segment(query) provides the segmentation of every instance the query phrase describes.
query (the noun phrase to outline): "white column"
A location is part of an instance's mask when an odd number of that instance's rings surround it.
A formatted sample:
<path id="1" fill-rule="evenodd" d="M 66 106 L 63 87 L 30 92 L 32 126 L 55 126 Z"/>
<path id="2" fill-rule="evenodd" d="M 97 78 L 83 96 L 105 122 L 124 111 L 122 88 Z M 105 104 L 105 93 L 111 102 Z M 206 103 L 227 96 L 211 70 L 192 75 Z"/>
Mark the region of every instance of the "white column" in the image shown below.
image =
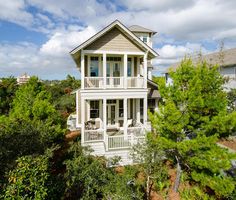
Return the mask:
<path id="1" fill-rule="evenodd" d="M 103 88 L 106 89 L 106 68 L 107 70 L 106 63 L 106 53 L 103 53 Z"/>
<path id="2" fill-rule="evenodd" d="M 136 114 L 137 122 L 140 122 L 140 99 L 136 99 Z"/>
<path id="3" fill-rule="evenodd" d="M 84 67 L 85 69 L 85 65 L 84 62 L 85 64 L 84 59 L 84 53 L 82 49 L 81 52 L 81 89 L 84 89 L 84 83 L 85 71 Z"/>
<path id="4" fill-rule="evenodd" d="M 125 141 L 128 137 L 127 136 L 127 99 L 125 96 L 123 105 L 124 107 L 124 135 Z"/>
<path id="5" fill-rule="evenodd" d="M 107 101 L 106 103 L 107 99 L 105 98 L 103 98 L 103 125 L 104 133 L 104 137 L 105 147 L 107 151 L 108 149 L 108 136 L 106 132 L 107 122 Z"/>
<path id="6" fill-rule="evenodd" d="M 86 109 L 87 117 L 87 121 L 90 120 L 90 104 L 91 100 L 88 100 L 84 103 L 86 103 Z"/>
<path id="7" fill-rule="evenodd" d="M 79 111 L 80 113 L 79 108 L 79 92 L 77 89 L 76 94 L 76 127 L 80 126 L 79 125 Z"/>
<path id="8" fill-rule="evenodd" d="M 81 98 L 81 142 L 82 146 L 84 143 L 84 139 L 85 125 L 85 100 L 82 96 Z"/>
<path id="9" fill-rule="evenodd" d="M 124 67 L 124 87 L 126 90 L 127 86 L 127 54 L 124 54 L 124 61 L 123 59 Z"/>
<path id="10" fill-rule="evenodd" d="M 146 128 L 147 124 L 147 95 L 144 99 L 143 104 L 143 117 L 144 125 Z"/>
<path id="11" fill-rule="evenodd" d="M 145 53 L 143 59 L 143 63 L 144 77 L 144 88 L 147 88 L 147 53 Z"/>

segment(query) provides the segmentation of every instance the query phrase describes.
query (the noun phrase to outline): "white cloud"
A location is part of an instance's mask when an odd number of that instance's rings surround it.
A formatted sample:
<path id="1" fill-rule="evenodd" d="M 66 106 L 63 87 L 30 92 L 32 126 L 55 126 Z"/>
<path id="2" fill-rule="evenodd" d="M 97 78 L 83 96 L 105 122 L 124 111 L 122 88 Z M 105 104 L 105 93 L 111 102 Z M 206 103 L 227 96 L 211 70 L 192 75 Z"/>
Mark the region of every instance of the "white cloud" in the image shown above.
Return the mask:
<path id="1" fill-rule="evenodd" d="M 33 16 L 29 13 L 26 10 L 26 5 L 24 1 L 25 0 L 12 0 L 8 1 L 0 1 L 0 20 L 5 20 L 24 26 L 29 26 L 32 24 L 33 20 Z"/>
<path id="2" fill-rule="evenodd" d="M 44 43 L 40 49 L 40 53 L 47 55 L 54 56 L 64 56 L 67 54 L 74 48 L 83 42 L 96 33 L 95 29 L 93 27 L 89 26 L 82 30 L 81 31 L 81 27 L 73 25 L 68 27 L 68 30 L 64 30 L 60 32 L 57 32 L 51 36 L 51 37 L 45 44 Z"/>

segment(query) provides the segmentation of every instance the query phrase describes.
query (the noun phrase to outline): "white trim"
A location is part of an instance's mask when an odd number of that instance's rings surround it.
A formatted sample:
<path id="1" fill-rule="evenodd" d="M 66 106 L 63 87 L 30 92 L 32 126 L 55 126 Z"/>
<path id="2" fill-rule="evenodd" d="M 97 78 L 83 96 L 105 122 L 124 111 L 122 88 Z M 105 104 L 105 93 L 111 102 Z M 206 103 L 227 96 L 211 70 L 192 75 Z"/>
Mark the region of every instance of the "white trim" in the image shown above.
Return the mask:
<path id="1" fill-rule="evenodd" d="M 84 81 L 85 69 L 84 54 L 83 50 L 81 50 L 81 89 L 84 89 Z"/>
<path id="2" fill-rule="evenodd" d="M 143 74 L 144 78 L 144 88 L 147 88 L 147 54 L 146 52 L 143 58 L 144 59 L 143 64 L 144 76 Z"/>
<path id="3" fill-rule="evenodd" d="M 124 138 L 126 141 L 128 137 L 127 132 L 127 106 L 128 108 L 127 103 L 127 97 L 125 97 L 123 101 L 123 105 L 124 119 L 123 125 L 124 129 Z"/>
<path id="4" fill-rule="evenodd" d="M 84 138 L 85 124 L 85 101 L 84 97 L 81 97 L 81 141 L 82 145 L 84 142 Z"/>
<path id="5" fill-rule="evenodd" d="M 124 75 L 124 89 L 127 89 L 127 66 L 128 68 L 127 64 L 128 58 L 127 54 L 124 54 L 123 64 L 124 72 L 123 77 Z"/>
<path id="6" fill-rule="evenodd" d="M 106 58 L 106 53 L 103 53 L 103 63 L 102 61 L 103 65 L 102 64 L 103 68 L 103 89 L 106 89 L 106 73 L 107 68 L 106 64 L 107 66 L 106 61 L 107 63 Z"/>
<path id="7" fill-rule="evenodd" d="M 136 52 L 124 51 L 126 52 L 122 51 L 114 51 L 108 50 L 110 51 L 104 50 L 83 50 L 85 54 L 102 54 L 104 53 L 113 55 L 114 54 L 121 55 L 125 54 L 132 55 L 145 55 L 145 52 Z"/>
<path id="8" fill-rule="evenodd" d="M 76 127 L 79 127 L 79 101 L 78 103 L 79 99 L 78 101 L 79 95 L 79 90 L 77 90 L 76 93 Z"/>
<path id="9" fill-rule="evenodd" d="M 116 20 L 110 24 L 102 30 L 83 43 L 71 51 L 70 54 L 72 54 L 72 55 L 76 53 L 80 50 L 84 48 L 90 44 L 98 38 L 102 36 L 107 32 L 117 25 L 122 29 L 120 30 L 126 33 L 134 39 L 134 41 L 147 50 L 151 52 L 154 56 L 154 57 L 159 55 L 153 50 L 153 49 L 143 42 L 133 33 L 126 27 L 123 24 L 117 20 Z"/>

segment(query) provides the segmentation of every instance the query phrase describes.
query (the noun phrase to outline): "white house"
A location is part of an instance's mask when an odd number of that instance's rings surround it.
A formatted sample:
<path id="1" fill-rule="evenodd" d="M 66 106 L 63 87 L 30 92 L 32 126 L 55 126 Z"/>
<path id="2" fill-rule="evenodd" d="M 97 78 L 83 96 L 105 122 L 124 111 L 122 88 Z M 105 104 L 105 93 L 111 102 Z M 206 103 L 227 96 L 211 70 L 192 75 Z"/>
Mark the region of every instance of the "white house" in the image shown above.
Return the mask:
<path id="1" fill-rule="evenodd" d="M 19 85 L 27 83 L 29 81 L 30 77 L 27 73 L 26 73 L 22 74 L 22 75 L 17 77 L 17 82 Z"/>
<path id="2" fill-rule="evenodd" d="M 232 48 L 232 49 L 225 50 L 221 52 L 217 52 L 201 56 L 203 57 L 201 58 L 197 58 L 193 59 L 193 61 L 194 63 L 199 62 L 199 59 L 204 60 L 208 63 L 212 65 L 219 65 L 219 71 L 223 77 L 224 76 L 227 80 L 227 81 L 224 86 L 226 90 L 235 89 L 236 89 L 236 48 Z M 168 71 L 166 74 L 166 82 L 167 84 L 171 84 L 172 83 L 172 79 L 170 77 Z M 175 63 L 177 64 L 172 65 L 168 70 L 176 70 L 180 63 Z"/>
<path id="3" fill-rule="evenodd" d="M 76 127 L 81 130 L 81 142 L 83 146 L 90 146 L 94 151 L 92 154 L 109 158 L 115 156 L 121 156 L 121 165 L 132 163 L 132 159 L 129 155 L 130 149 L 134 144 L 144 139 L 146 131 L 151 129 L 148 119 L 148 108 L 152 111 L 157 109 L 158 101 L 160 96 L 157 90 L 157 86 L 151 79 L 152 60 L 159 55 L 152 49 L 152 37 L 156 32 L 136 25 L 128 28 L 120 22 L 116 20 L 70 52 L 70 53 L 78 68 L 81 74 L 81 88 L 76 91 Z"/>

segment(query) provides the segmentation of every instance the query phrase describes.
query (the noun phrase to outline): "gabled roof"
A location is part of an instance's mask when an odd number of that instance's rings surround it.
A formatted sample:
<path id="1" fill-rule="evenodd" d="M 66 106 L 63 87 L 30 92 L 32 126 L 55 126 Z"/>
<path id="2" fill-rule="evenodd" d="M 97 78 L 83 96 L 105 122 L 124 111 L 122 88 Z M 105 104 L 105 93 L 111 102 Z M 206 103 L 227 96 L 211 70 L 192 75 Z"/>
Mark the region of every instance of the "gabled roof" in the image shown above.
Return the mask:
<path id="1" fill-rule="evenodd" d="M 216 65 L 217 64 L 221 66 L 222 67 L 228 67 L 236 65 L 236 48 L 232 48 L 232 49 L 225 50 L 221 52 L 217 52 L 204 55 L 200 58 L 193 58 L 193 63 L 197 63 L 202 60 L 207 62 L 208 63 L 212 65 Z M 177 62 L 179 63 L 172 64 L 168 70 L 170 70 L 170 69 L 175 71 L 177 69 L 181 62 Z"/>
<path id="2" fill-rule="evenodd" d="M 73 49 L 70 53 L 72 55 L 76 54 L 77 52 L 86 47 L 96 40 L 102 36 L 114 27 L 117 27 L 126 34 L 126 36 L 130 39 L 136 44 L 141 47 L 150 52 L 153 56 L 154 57 L 158 56 L 158 53 L 142 41 L 133 33 L 125 26 L 120 22 L 120 21 L 116 20 L 110 24 L 106 27 L 93 36 L 83 43 L 77 47 Z"/>
<path id="3" fill-rule="evenodd" d="M 138 25 L 133 25 L 129 27 L 129 30 L 133 32 L 138 32 L 147 33 L 151 33 L 156 34 L 157 32 L 151 30 Z"/>

